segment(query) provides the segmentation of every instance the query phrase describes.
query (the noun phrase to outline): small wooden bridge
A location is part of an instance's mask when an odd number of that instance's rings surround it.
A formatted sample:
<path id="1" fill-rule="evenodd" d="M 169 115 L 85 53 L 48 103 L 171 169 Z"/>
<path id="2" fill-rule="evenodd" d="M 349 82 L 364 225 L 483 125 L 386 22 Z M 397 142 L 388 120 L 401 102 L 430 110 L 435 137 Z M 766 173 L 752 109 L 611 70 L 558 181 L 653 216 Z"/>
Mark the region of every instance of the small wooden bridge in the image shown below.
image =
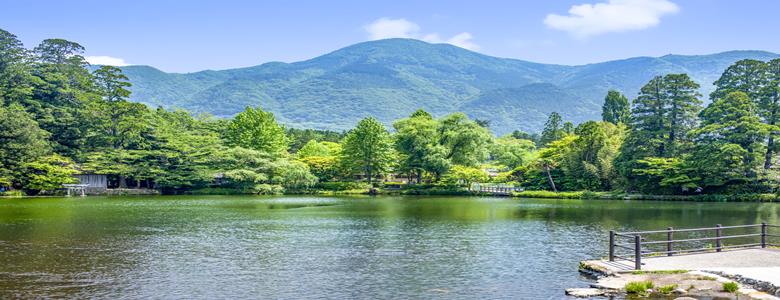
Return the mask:
<path id="1" fill-rule="evenodd" d="M 513 192 L 519 192 L 524 189 L 510 185 L 502 184 L 483 184 L 477 183 L 479 184 L 473 184 L 468 190 L 485 194 L 489 194 L 497 196 L 511 196 Z"/>
<path id="2" fill-rule="evenodd" d="M 627 262 L 633 264 L 634 270 L 641 270 L 643 265 L 643 258 L 652 259 L 677 255 L 684 255 L 721 252 L 727 250 L 752 249 L 759 249 L 780 245 L 780 225 L 763 223 L 759 224 L 728 226 L 723 226 L 719 224 L 714 227 L 685 229 L 674 229 L 670 227 L 665 230 L 623 232 L 609 231 L 609 262 Z"/>

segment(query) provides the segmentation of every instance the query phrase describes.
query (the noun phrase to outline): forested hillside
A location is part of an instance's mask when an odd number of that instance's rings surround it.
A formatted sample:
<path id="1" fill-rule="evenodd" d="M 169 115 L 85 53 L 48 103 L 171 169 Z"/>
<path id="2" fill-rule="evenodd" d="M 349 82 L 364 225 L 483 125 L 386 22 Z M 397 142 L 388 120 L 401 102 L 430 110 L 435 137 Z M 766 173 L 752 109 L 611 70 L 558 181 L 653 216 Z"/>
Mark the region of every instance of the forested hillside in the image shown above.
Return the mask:
<path id="1" fill-rule="evenodd" d="M 696 56 L 669 55 L 661 57 L 640 57 L 581 66 L 550 65 L 488 56 L 446 44 L 431 44 L 416 40 L 402 39 L 388 39 L 357 44 L 305 61 L 293 63 L 268 63 L 254 67 L 217 71 L 205 71 L 185 74 L 165 73 L 148 66 L 130 66 L 121 68 L 133 84 L 131 100 L 157 106 L 184 108 L 196 112 L 208 112 L 219 117 L 231 117 L 248 106 L 258 105 L 274 113 L 281 122 L 289 126 L 342 131 L 351 128 L 362 118 L 376 115 L 386 126 L 420 108 L 439 116 L 461 110 L 471 117 L 490 120 L 493 133 L 501 135 L 517 129 L 532 132 L 539 131 L 550 112 L 556 111 L 575 122 L 598 119 L 603 96 L 610 89 L 616 89 L 633 98 L 642 85 L 655 76 L 671 73 L 688 73 L 696 82 L 702 82 L 701 93 L 708 94 L 713 88 L 709 83 L 717 79 L 726 67 L 741 59 L 769 60 L 780 56 L 772 53 L 757 51 L 736 51 Z"/>
<path id="2" fill-rule="evenodd" d="M 268 109 L 248 106 L 232 117 L 220 119 L 183 110 L 167 110 L 129 101 L 132 85 L 121 69 L 112 66 L 90 67 L 82 55 L 84 46 L 64 39 L 47 39 L 29 50 L 12 33 L 0 30 L 0 194 L 61 194 L 63 185 L 76 182 L 75 174 L 105 174 L 114 187 L 154 189 L 164 193 L 251 193 L 256 194 L 342 192 L 377 193 L 376 188 L 388 185 L 408 193 L 472 193 L 474 184 L 504 184 L 534 190 L 690 195 L 711 196 L 742 195 L 752 200 L 776 200 L 779 187 L 777 162 L 780 109 L 780 58 L 763 61 L 744 58 L 728 66 L 712 82 L 711 94 L 701 94 L 702 85 L 686 73 L 665 73 L 646 80 L 635 97 L 611 89 L 593 103 L 563 84 L 572 78 L 558 78 L 559 84 L 527 81 L 519 87 L 501 87 L 501 79 L 471 79 L 470 84 L 491 87 L 480 93 L 464 87 L 467 69 L 488 74 L 484 67 L 500 60 L 468 52 L 467 62 L 443 58 L 433 70 L 420 63 L 406 66 L 450 86 L 436 90 L 454 99 L 430 110 L 463 109 L 479 117 L 475 119 L 459 111 L 439 116 L 422 109 L 391 121 L 392 130 L 378 120 L 393 117 L 380 113 L 389 107 L 337 99 L 323 93 L 324 105 L 340 103 L 343 112 L 330 116 L 316 115 L 340 125 L 345 115 L 357 117 L 370 112 L 346 132 L 285 128 Z M 371 89 L 376 83 L 387 84 L 387 74 L 397 74 L 388 67 L 379 75 L 378 69 L 354 63 L 366 59 L 335 55 L 320 59 L 322 64 L 341 71 L 311 76 L 312 68 L 288 73 L 270 72 L 256 76 L 265 79 L 275 76 L 279 82 L 308 81 L 307 85 L 338 86 L 343 94 L 362 90 L 347 85 L 350 74 L 373 79 L 360 82 L 366 90 L 391 94 L 391 90 Z M 497 137 L 489 129 L 520 121 L 545 123 L 540 133 L 517 131 Z M 170 89 L 171 94 L 190 92 L 228 73 L 204 72 L 197 76 L 199 82 Z M 501 70 L 505 74 L 519 74 L 517 68 L 534 69 L 551 77 L 557 67 L 544 68 L 514 60 L 514 67 Z M 238 74 L 249 70 L 234 70 L 234 77 L 218 85 L 235 84 L 223 91 L 238 94 L 253 82 L 238 80 Z M 291 99 L 269 109 L 296 107 L 315 113 L 315 109 Z M 396 52 L 368 51 L 375 60 L 397 60 Z M 193 75 L 168 75 L 157 72 L 159 85 Z M 714 59 L 698 57 L 699 62 L 686 61 L 688 67 L 716 64 Z M 589 110 L 598 110 L 601 121 L 582 121 Z M 607 70 L 620 73 L 628 62 L 623 60 Z M 395 78 L 399 92 L 407 79 Z M 289 65 L 278 64 L 267 68 L 292 69 Z M 470 91 L 474 99 L 456 98 Z M 515 99 L 537 109 L 524 109 Z M 287 119 L 307 116 L 287 113 Z M 570 104 L 548 99 L 570 99 Z M 665 57 L 663 61 L 676 61 L 679 57 Z M 598 77 L 591 80 L 593 86 L 600 85 Z M 451 47 L 431 49 L 461 51 Z"/>

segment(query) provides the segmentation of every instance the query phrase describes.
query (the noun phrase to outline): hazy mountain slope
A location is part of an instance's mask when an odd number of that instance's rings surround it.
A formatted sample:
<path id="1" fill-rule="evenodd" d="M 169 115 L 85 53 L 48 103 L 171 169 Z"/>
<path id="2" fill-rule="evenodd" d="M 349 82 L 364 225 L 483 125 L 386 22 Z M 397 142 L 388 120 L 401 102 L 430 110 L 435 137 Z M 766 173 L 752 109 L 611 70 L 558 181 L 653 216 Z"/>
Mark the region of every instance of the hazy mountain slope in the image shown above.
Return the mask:
<path id="1" fill-rule="evenodd" d="M 185 74 L 165 73 L 147 66 L 131 66 L 123 68 L 133 84 L 132 100 L 153 105 L 184 108 L 199 112 L 209 112 L 219 116 L 231 116 L 249 105 L 259 105 L 274 112 L 281 121 L 291 126 L 341 130 L 351 128 L 360 118 L 371 115 L 389 124 L 393 120 L 405 116 L 422 107 L 437 116 L 461 110 L 473 117 L 491 120 L 493 132 L 501 134 L 517 129 L 532 131 L 539 130 L 549 112 L 557 111 L 574 122 L 599 118 L 602 98 L 608 89 L 615 88 L 633 98 L 641 86 L 654 76 L 674 72 L 687 72 L 704 86 L 703 91 L 708 92 L 711 84 L 730 63 L 743 58 L 771 59 L 779 55 L 761 51 L 735 51 L 709 55 L 691 56 L 669 55 L 657 58 L 643 57 L 579 66 L 550 65 L 488 56 L 445 44 L 433 44 L 407 39 L 390 39 L 356 44 L 309 60 L 293 63 L 269 63 L 253 67 L 218 71 L 205 71 Z"/>

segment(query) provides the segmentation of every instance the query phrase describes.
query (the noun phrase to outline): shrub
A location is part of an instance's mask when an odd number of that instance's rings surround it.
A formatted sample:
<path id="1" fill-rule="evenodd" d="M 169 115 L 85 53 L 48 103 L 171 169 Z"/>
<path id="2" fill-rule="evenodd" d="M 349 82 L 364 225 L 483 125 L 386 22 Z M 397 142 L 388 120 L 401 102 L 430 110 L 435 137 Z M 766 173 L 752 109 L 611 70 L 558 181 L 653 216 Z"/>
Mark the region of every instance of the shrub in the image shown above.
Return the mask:
<path id="1" fill-rule="evenodd" d="M 626 284 L 625 287 L 626 292 L 630 294 L 645 295 L 647 294 L 647 290 L 652 289 L 654 286 L 653 282 L 648 280 L 649 281 L 633 281 Z"/>
<path id="2" fill-rule="evenodd" d="M 366 189 L 370 188 L 369 184 L 362 182 L 320 182 L 315 185 L 315 188 L 328 191 L 342 191 L 349 190 Z"/>
<path id="3" fill-rule="evenodd" d="M 735 282 L 725 282 L 727 283 L 723 283 L 722 287 L 723 291 L 727 292 L 732 293 L 736 292 L 739 288 L 738 284 Z"/>

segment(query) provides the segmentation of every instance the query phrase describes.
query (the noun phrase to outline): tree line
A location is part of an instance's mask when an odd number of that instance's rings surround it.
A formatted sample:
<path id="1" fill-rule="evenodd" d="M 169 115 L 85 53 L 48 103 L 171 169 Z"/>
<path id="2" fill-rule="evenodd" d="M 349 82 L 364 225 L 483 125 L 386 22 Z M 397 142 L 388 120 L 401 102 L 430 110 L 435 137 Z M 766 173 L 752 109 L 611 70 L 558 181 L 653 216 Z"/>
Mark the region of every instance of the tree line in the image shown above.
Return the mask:
<path id="1" fill-rule="evenodd" d="M 495 138 L 489 131 L 489 122 L 471 119 L 461 112 L 436 118 L 422 109 L 394 122 L 390 129 L 371 116 L 360 121 L 351 131 L 341 132 L 286 128 L 278 123 L 272 113 L 250 106 L 231 119 L 217 119 L 205 114 L 195 115 L 185 111 L 150 107 L 129 101 L 130 84 L 119 68 L 108 66 L 92 67 L 85 61 L 81 44 L 61 39 L 48 39 L 32 49 L 26 49 L 14 35 L 0 29 L 0 188 L 21 190 L 31 194 L 50 193 L 75 180 L 73 174 L 108 174 L 115 186 L 153 188 L 168 193 L 200 191 L 254 193 L 306 192 L 332 183 L 359 182 L 375 185 L 388 181 L 389 173 L 417 185 L 459 188 L 478 182 L 510 183 L 527 189 L 613 191 L 671 194 L 772 192 L 778 187 L 773 162 L 776 151 L 777 119 L 780 97 L 780 61 L 741 60 L 729 67 L 715 83 L 709 106 L 704 107 L 698 84 L 685 74 L 669 74 L 652 78 L 632 101 L 617 91 L 609 91 L 605 99 L 601 121 L 589 121 L 577 125 L 564 121 L 558 113 L 551 113 L 541 134 L 518 132 Z"/>

